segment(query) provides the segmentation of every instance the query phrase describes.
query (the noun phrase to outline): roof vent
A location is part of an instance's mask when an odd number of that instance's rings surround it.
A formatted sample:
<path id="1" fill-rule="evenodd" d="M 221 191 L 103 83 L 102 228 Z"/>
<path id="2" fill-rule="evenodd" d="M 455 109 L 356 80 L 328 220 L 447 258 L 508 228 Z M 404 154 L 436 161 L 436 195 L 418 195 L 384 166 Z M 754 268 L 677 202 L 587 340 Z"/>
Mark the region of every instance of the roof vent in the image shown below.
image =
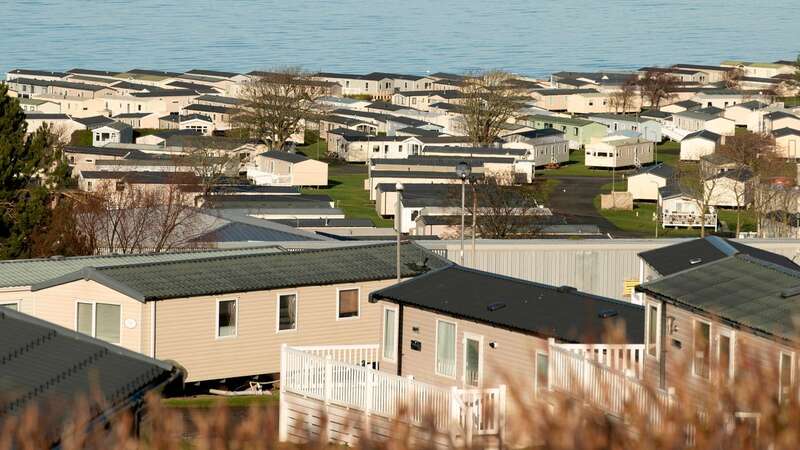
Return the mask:
<path id="1" fill-rule="evenodd" d="M 570 293 L 577 292 L 577 288 L 570 286 L 569 286 L 564 285 L 557 288 L 558 291 L 564 293 Z"/>
<path id="2" fill-rule="evenodd" d="M 694 265 L 702 263 L 702 258 L 692 258 L 689 260 L 689 264 L 691 265 Z"/>
<path id="3" fill-rule="evenodd" d="M 489 312 L 493 312 L 504 308 L 508 305 L 502 302 L 498 302 L 490 304 L 486 307 Z"/>
<path id="4" fill-rule="evenodd" d="M 614 317 L 618 315 L 618 314 L 617 310 L 608 309 L 610 310 L 605 310 L 601 311 L 598 315 L 599 318 L 604 319 Z"/>

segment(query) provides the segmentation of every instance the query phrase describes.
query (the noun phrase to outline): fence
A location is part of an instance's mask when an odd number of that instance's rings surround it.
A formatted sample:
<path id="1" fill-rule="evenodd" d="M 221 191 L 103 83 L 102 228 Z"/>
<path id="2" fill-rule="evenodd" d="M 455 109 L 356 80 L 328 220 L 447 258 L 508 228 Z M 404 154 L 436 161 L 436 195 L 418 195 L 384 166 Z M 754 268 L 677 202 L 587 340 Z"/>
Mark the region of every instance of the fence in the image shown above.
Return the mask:
<path id="1" fill-rule="evenodd" d="M 610 369 L 618 371 L 641 380 L 644 376 L 645 344 L 639 344 L 607 345 L 603 344 L 559 344 L 551 343 L 559 348 L 582 356 L 601 365 Z"/>
<path id="2" fill-rule="evenodd" d="M 572 351 L 551 341 L 549 375 L 550 389 L 581 399 L 607 413 L 624 419 L 627 408 L 633 408 L 650 418 L 652 425 L 659 426 L 664 412 L 671 404 L 671 396 L 664 391 L 646 386 L 637 379 L 618 371 L 612 370 L 600 362 L 590 359 L 584 354 Z"/>
<path id="3" fill-rule="evenodd" d="M 314 347 L 290 347 L 283 345 L 281 357 L 281 393 L 287 392 L 318 401 L 325 405 L 334 405 L 356 410 L 368 417 L 374 414 L 388 418 L 403 417 L 413 425 L 423 425 L 432 420 L 438 430 L 458 435 L 469 444 L 473 435 L 499 435 L 503 430 L 506 392 L 504 386 L 494 389 L 466 390 L 440 387 L 416 381 L 410 377 L 401 377 L 376 370 L 378 345 Z M 286 400 L 282 394 L 281 403 Z"/>

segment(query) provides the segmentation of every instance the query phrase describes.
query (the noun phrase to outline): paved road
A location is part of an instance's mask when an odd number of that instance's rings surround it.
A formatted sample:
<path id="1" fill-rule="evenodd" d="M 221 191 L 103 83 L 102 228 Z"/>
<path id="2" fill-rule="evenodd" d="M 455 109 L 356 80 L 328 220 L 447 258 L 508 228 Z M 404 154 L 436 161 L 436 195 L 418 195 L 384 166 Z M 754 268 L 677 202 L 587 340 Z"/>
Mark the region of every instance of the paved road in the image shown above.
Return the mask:
<path id="1" fill-rule="evenodd" d="M 601 191 L 603 185 L 611 183 L 611 177 L 581 177 L 551 176 L 550 178 L 559 180 L 559 185 L 555 187 L 549 198 L 547 206 L 554 212 L 565 216 L 571 222 L 578 224 L 593 224 L 598 226 L 603 233 L 608 233 L 613 237 L 642 237 L 642 234 L 620 230 L 601 215 L 594 206 L 594 199 Z"/>

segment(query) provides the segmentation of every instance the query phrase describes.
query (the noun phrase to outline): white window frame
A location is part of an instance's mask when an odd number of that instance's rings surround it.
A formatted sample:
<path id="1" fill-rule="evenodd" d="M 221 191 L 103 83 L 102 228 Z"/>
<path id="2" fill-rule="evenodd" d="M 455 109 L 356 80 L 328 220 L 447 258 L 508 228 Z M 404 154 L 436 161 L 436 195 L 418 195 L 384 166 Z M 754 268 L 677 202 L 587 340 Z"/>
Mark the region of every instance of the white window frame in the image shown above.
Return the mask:
<path id="1" fill-rule="evenodd" d="M 215 308 L 214 331 L 215 339 L 219 340 L 235 338 L 238 337 L 239 311 L 239 301 L 238 296 L 234 298 L 220 298 L 215 301 Z M 235 325 L 234 330 L 234 334 L 229 336 L 220 336 L 219 333 L 220 324 L 219 323 L 219 317 L 220 303 L 228 301 L 234 301 L 235 305 L 235 315 L 234 319 Z"/>
<path id="2" fill-rule="evenodd" d="M 463 386 L 470 387 L 481 388 L 483 379 L 484 337 L 474 333 L 464 332 L 462 339 L 463 344 L 462 346 L 463 352 L 462 361 L 463 359 L 462 382 Z M 478 366 L 478 381 L 476 386 L 473 386 L 467 383 L 467 340 L 478 341 L 478 351 L 479 355 Z"/>
<path id="3" fill-rule="evenodd" d="M 721 340 L 720 337 L 725 336 L 729 338 L 730 342 L 730 349 L 728 373 L 728 378 L 729 382 L 732 381 L 735 375 L 735 347 L 736 349 L 735 331 L 727 329 L 720 329 L 717 337 L 716 348 L 716 357 L 717 365 L 719 365 L 720 360 L 721 348 L 720 344 Z"/>
<path id="4" fill-rule="evenodd" d="M 9 305 L 16 305 L 16 310 L 17 312 L 21 312 L 21 300 L 2 300 L 4 301 L 0 301 L 0 307 L 5 307 Z M 76 313 L 77 311 L 77 305 L 76 307 Z M 77 320 L 77 315 L 76 317 L 76 322 Z"/>
<path id="5" fill-rule="evenodd" d="M 296 291 L 287 291 L 285 292 L 280 292 L 276 294 L 276 302 L 275 329 L 277 334 L 293 333 L 298 331 L 299 327 L 299 293 Z M 286 296 L 289 295 L 295 295 L 295 321 L 294 328 L 285 330 L 280 330 L 280 300 L 282 296 Z"/>
<path id="6" fill-rule="evenodd" d="M 121 345 L 124 318 L 123 320 L 123 304 L 106 301 L 85 300 L 77 299 L 76 298 L 74 308 L 75 313 L 73 329 L 78 332 L 78 305 L 82 303 L 85 304 L 92 304 L 91 333 L 91 337 L 98 339 L 96 335 L 96 305 L 99 303 L 107 305 L 118 306 L 120 309 L 120 324 L 119 322 L 120 337 L 119 342 L 109 342 L 116 345 Z"/>
<path id="7" fill-rule="evenodd" d="M 734 413 L 734 422 L 731 426 L 735 426 L 735 419 L 755 420 L 756 424 L 756 432 L 758 436 L 760 429 L 760 423 L 761 413 L 751 412 L 738 411 Z"/>
<path id="8" fill-rule="evenodd" d="M 361 306 L 361 288 L 356 286 L 357 287 L 337 287 L 336 292 L 336 320 L 356 320 L 360 318 Z M 349 291 L 351 290 L 356 290 L 358 294 L 357 295 L 357 315 L 350 317 L 340 317 L 340 291 Z"/>
<path id="9" fill-rule="evenodd" d="M 662 333 L 661 330 L 661 319 L 663 303 L 659 302 L 649 301 L 649 300 L 645 302 L 646 315 L 645 318 L 645 353 L 646 357 L 654 358 L 656 361 L 660 360 L 661 338 Z M 651 355 L 649 350 L 650 340 L 650 311 L 651 307 L 656 307 L 655 350 L 655 355 Z"/>
<path id="10" fill-rule="evenodd" d="M 458 356 L 457 350 L 458 348 L 458 324 L 454 321 L 438 318 L 435 320 L 435 348 L 434 371 L 435 375 L 456 380 L 458 372 L 457 368 Z M 454 335 L 453 351 L 454 357 L 454 369 L 452 375 L 440 373 L 438 370 L 438 337 L 439 325 L 440 321 L 454 325 L 455 330 Z"/>
<path id="11" fill-rule="evenodd" d="M 698 318 L 694 318 L 692 322 L 692 345 L 691 349 L 692 367 L 692 375 L 700 379 L 709 380 L 711 379 L 711 366 L 710 361 L 713 350 L 712 331 L 711 322 Z M 695 328 L 698 323 L 706 324 L 709 328 L 708 341 L 709 348 L 708 357 L 706 363 L 708 367 L 708 377 L 697 373 L 695 364 L 696 358 L 696 337 Z"/>
<path id="12" fill-rule="evenodd" d="M 535 351 L 534 368 L 534 392 L 537 397 L 540 391 L 539 382 L 538 369 L 539 371 L 539 356 L 541 355 L 547 357 L 548 362 L 548 366 L 547 385 L 544 390 L 550 390 L 551 383 L 549 367 L 551 363 L 548 352 L 540 350 Z"/>
<path id="13" fill-rule="evenodd" d="M 782 403 L 784 400 L 782 396 L 782 392 L 784 387 L 781 383 L 782 383 L 783 358 L 784 355 L 788 355 L 790 358 L 790 385 L 788 386 L 791 390 L 795 385 L 795 376 L 796 378 L 795 369 L 795 353 L 791 351 L 787 351 L 781 350 L 779 353 L 779 358 L 778 387 L 779 387 L 778 391 L 779 403 Z M 792 392 L 790 391 L 789 396 L 791 397 Z"/>
<path id="14" fill-rule="evenodd" d="M 382 311 L 382 317 L 381 322 L 382 326 L 381 331 L 381 359 L 386 362 L 396 363 L 398 359 L 397 351 L 399 335 L 399 306 L 393 306 L 385 305 Z M 391 357 L 386 357 L 385 347 L 386 341 L 385 337 L 386 327 L 386 311 L 391 309 L 394 313 L 394 324 L 392 332 L 394 336 L 394 345 L 391 351 Z"/>

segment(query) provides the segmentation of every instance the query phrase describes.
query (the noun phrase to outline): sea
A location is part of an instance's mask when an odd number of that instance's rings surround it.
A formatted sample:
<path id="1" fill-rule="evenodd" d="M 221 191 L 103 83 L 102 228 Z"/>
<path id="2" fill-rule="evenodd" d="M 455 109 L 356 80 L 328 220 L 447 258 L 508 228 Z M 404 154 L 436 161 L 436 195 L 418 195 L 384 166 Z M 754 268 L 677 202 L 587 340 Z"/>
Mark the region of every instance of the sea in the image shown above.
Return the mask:
<path id="1" fill-rule="evenodd" d="M 133 68 L 181 71 L 197 68 L 242 72 L 288 67 L 354 73 L 377 71 L 419 74 L 441 71 L 463 73 L 497 68 L 540 78 L 556 71 L 624 71 L 646 66 L 680 63 L 716 64 L 725 59 L 769 61 L 797 58 L 800 47 L 800 0 L 391 0 L 0 0 L 0 75 L 13 68 L 67 70 L 74 67 L 121 71 Z"/>

